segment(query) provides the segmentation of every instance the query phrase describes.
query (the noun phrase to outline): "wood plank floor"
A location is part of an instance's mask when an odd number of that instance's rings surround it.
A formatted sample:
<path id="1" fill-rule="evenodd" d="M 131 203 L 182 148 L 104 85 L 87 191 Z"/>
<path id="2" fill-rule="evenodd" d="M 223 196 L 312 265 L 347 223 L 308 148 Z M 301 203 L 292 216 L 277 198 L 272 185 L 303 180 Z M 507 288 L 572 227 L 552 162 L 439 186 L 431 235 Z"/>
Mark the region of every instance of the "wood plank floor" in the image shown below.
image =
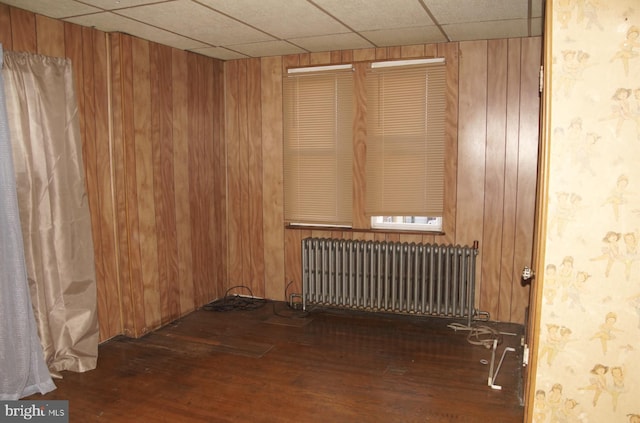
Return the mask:
<path id="1" fill-rule="evenodd" d="M 487 384 L 491 349 L 468 342 L 469 331 L 453 329 L 447 325 L 460 321 L 446 319 L 373 314 L 323 309 L 305 313 L 288 308 L 285 303 L 269 302 L 254 310 L 213 311 L 199 310 L 141 339 L 115 338 L 101 345 L 97 369 L 82 374 L 66 372 L 56 382 L 58 389 L 44 396 L 34 395 L 30 399 L 68 399 L 71 422 L 334 422 L 504 422 L 523 422 L 523 409 L 520 404 L 521 325 L 477 323 L 503 332 L 495 362 L 496 366 L 505 347 L 513 347 L 517 351 L 507 353 L 495 383 L 502 386 L 501 390 L 491 389 Z"/>

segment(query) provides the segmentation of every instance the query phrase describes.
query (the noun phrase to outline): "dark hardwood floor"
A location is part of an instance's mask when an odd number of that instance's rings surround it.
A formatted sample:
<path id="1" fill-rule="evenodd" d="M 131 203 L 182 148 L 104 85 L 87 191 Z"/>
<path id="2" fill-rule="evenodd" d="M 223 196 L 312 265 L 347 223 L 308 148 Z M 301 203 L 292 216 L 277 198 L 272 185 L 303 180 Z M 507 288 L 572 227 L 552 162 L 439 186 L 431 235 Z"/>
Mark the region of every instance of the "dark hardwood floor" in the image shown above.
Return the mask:
<path id="1" fill-rule="evenodd" d="M 502 333 L 495 360 L 496 366 L 506 346 L 514 347 L 517 351 L 507 353 L 495 383 L 503 389 L 491 389 L 488 384 L 491 349 L 468 341 L 469 330 L 455 330 L 447 325 L 461 321 L 447 319 L 389 315 L 322 309 L 305 313 L 288 308 L 284 303 L 269 302 L 254 310 L 213 311 L 199 310 L 141 339 L 115 338 L 101 345 L 97 369 L 84 373 L 63 372 L 63 378 L 55 381 L 58 388 L 45 396 L 35 395 L 28 399 L 64 399 L 69 401 L 70 422 L 333 422 L 493 422 L 523 422 L 523 409 L 520 404 L 521 325 L 477 323 Z M 477 338 L 487 339 L 482 331 Z"/>

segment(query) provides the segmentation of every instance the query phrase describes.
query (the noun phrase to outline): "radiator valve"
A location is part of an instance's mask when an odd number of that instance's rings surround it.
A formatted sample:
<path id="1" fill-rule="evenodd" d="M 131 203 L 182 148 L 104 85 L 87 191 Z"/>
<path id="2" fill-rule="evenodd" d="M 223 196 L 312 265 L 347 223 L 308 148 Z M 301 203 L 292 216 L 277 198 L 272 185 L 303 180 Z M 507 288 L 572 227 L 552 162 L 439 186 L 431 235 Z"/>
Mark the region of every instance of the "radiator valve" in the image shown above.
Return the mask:
<path id="1" fill-rule="evenodd" d="M 298 310 L 302 310 L 303 306 L 302 301 L 302 296 L 301 294 L 291 293 L 289 299 L 289 306 L 293 309 Z"/>

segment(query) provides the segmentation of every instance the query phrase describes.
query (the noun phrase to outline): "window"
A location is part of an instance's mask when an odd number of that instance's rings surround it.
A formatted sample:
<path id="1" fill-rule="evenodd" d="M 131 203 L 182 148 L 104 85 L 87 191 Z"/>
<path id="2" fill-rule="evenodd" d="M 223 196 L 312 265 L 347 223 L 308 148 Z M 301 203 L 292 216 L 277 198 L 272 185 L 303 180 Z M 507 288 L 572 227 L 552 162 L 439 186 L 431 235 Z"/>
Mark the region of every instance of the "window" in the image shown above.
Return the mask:
<path id="1" fill-rule="evenodd" d="M 365 73 L 358 72 L 358 78 L 365 78 L 356 94 L 353 73 L 350 66 L 345 70 L 333 66 L 290 70 L 283 83 L 284 131 L 284 163 L 285 219 L 287 223 L 317 225 L 352 226 L 353 137 L 355 96 L 363 100 L 357 116 L 366 124 L 366 163 L 361 185 L 366 185 L 365 210 L 357 211 L 371 217 L 371 228 L 380 228 L 427 231 L 441 231 L 444 206 L 444 174 L 446 86 L 446 72 L 443 58 L 411 61 L 395 61 L 372 63 Z"/>
<path id="2" fill-rule="evenodd" d="M 366 177 L 367 184 L 366 211 L 369 216 L 442 216 L 444 208 L 444 164 L 445 68 L 444 63 L 426 63 L 406 66 L 370 67 L 366 79 L 367 101 L 367 136 Z"/>
<path id="3" fill-rule="evenodd" d="M 406 216 L 373 216 L 371 220 L 372 228 L 379 229 L 408 230 L 431 231 L 442 231 L 442 217 Z"/>
<path id="4" fill-rule="evenodd" d="M 352 129 L 354 112 L 353 97 L 353 74 L 351 65 L 322 67 L 290 70 L 283 83 L 284 135 L 284 173 L 285 219 L 288 223 L 322 225 L 351 226 L 352 218 L 352 160 L 353 150 Z"/>

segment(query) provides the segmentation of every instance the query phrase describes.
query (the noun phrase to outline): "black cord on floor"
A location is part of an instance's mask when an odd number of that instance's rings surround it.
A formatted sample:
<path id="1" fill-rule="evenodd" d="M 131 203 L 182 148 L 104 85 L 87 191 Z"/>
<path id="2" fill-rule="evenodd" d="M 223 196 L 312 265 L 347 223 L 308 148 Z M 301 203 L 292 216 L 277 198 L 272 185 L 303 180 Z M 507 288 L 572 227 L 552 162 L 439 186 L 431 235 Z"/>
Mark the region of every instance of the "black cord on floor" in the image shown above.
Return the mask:
<path id="1" fill-rule="evenodd" d="M 251 289 L 243 285 L 238 285 L 228 289 L 223 297 L 203 306 L 203 310 L 218 312 L 241 311 L 251 311 L 256 310 L 264 306 L 269 300 L 254 297 Z M 276 302 L 272 301 L 273 314 L 280 317 L 287 318 L 305 318 L 310 314 L 300 308 L 296 308 L 287 302 L 284 302 L 286 309 L 277 310 Z M 233 295 L 228 293 L 235 289 L 244 289 L 249 292 L 249 296 Z M 285 298 L 287 290 L 292 283 L 291 281 L 285 288 Z"/>
<path id="2" fill-rule="evenodd" d="M 251 290 L 247 286 L 239 285 L 230 288 L 226 291 L 224 296 L 221 298 L 203 306 L 203 309 L 207 311 L 221 312 L 236 311 L 250 311 L 258 309 L 262 307 L 266 304 L 267 300 L 260 298 L 255 298 Z M 244 288 L 249 292 L 249 296 L 229 295 L 230 291 L 239 288 Z"/>

